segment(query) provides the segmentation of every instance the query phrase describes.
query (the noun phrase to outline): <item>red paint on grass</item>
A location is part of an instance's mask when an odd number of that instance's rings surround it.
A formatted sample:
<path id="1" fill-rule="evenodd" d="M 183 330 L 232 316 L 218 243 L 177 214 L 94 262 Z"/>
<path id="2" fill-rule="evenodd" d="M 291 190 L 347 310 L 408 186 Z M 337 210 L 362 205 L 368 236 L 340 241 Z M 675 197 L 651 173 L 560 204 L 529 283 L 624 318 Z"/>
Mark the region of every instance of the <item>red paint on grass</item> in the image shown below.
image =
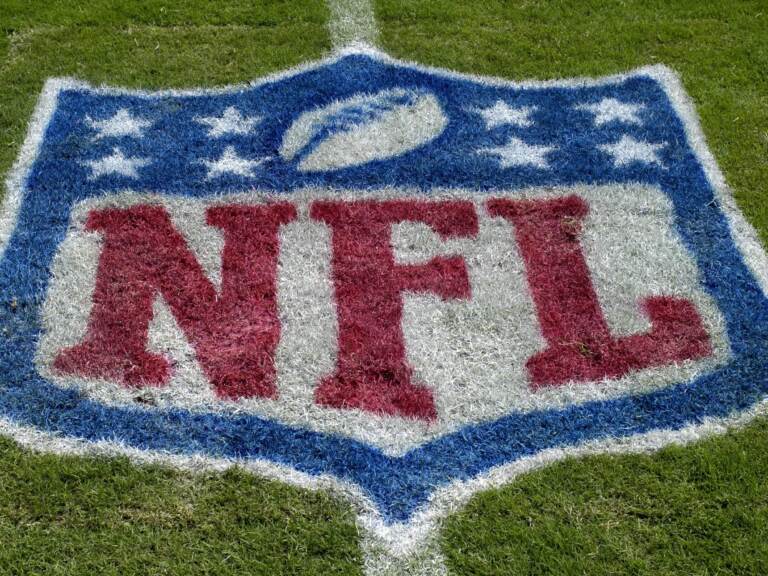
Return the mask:
<path id="1" fill-rule="evenodd" d="M 695 306 L 688 300 L 672 297 L 648 297 L 640 303 L 653 325 L 648 333 L 621 338 L 612 337 L 601 309 L 579 241 L 582 222 L 588 211 L 588 205 L 576 195 L 552 200 L 489 200 L 487 205 L 490 215 L 503 217 L 514 225 L 514 233 L 526 266 L 528 283 L 534 300 L 542 333 L 548 344 L 547 349 L 531 357 L 527 362 L 533 388 L 558 385 L 571 381 L 590 381 L 620 377 L 634 370 L 704 357 L 711 354 L 710 341 Z"/>
<path id="2" fill-rule="evenodd" d="M 207 223 L 223 230 L 222 285 L 218 294 L 163 207 L 146 205 L 91 211 L 85 229 L 101 233 L 103 239 L 90 318 L 84 342 L 61 352 L 53 361 L 56 372 L 84 377 L 114 379 L 130 387 L 165 384 L 170 376 L 169 360 L 146 349 L 154 299 L 161 294 L 194 350 L 196 357 L 220 398 L 277 397 L 274 355 L 280 336 L 276 288 L 280 227 L 296 218 L 296 208 L 287 202 L 274 204 L 214 206 L 207 210 Z M 332 272 L 338 321 L 338 346 L 336 371 L 322 379 L 314 394 L 319 405 L 430 420 L 437 416 L 432 391 L 414 380 L 402 331 L 403 292 L 435 294 L 446 300 L 471 298 L 471 288 L 465 261 L 461 256 L 438 256 L 422 264 L 396 264 L 391 241 L 392 225 L 401 222 L 423 222 L 443 238 L 477 236 L 479 219 L 470 201 L 316 201 L 310 208 L 311 217 L 328 225 L 332 233 Z M 488 199 L 488 213 L 510 221 L 525 264 L 529 285 L 547 348 L 526 361 L 533 388 L 620 377 L 632 371 L 711 355 L 710 341 L 694 304 L 682 298 L 659 296 L 644 298 L 640 304 L 653 325 L 647 333 L 614 338 L 604 318 L 579 241 L 580 231 L 589 206 L 577 196 L 546 200 Z"/>
<path id="3" fill-rule="evenodd" d="M 351 202 L 323 201 L 312 204 L 311 216 L 328 224 L 332 230 L 333 258 L 332 265 L 339 326 L 339 346 L 336 372 L 322 381 L 315 394 L 316 403 L 339 408 L 357 408 L 372 412 L 434 420 L 436 413 L 431 390 L 414 382 L 412 378 L 412 368 L 408 365 L 402 328 L 403 292 L 434 293 L 445 299 L 470 299 L 471 290 L 465 262 L 461 256 L 436 257 L 424 264 L 396 264 L 391 243 L 391 224 L 405 221 L 425 223 L 442 237 L 475 236 L 478 231 L 477 215 L 471 202 L 461 201 L 432 202 L 405 200 L 383 202 L 367 201 Z"/>
<path id="4" fill-rule="evenodd" d="M 219 295 L 163 208 L 145 205 L 122 209 L 108 209 L 90 212 L 86 230 L 100 232 L 103 237 L 103 246 L 99 261 L 92 309 L 86 337 L 82 343 L 61 352 L 53 362 L 58 373 L 94 378 L 113 378 L 130 387 L 165 384 L 171 374 L 168 359 L 145 349 L 154 298 L 161 294 L 195 351 L 197 359 L 220 397 L 235 398 L 256 396 L 276 397 L 274 356 L 280 333 L 276 299 L 276 270 L 279 246 L 278 228 L 296 217 L 296 209 L 287 202 L 269 205 L 212 207 L 207 210 L 207 223 L 223 230 L 225 240 L 222 258 L 222 287 Z"/>

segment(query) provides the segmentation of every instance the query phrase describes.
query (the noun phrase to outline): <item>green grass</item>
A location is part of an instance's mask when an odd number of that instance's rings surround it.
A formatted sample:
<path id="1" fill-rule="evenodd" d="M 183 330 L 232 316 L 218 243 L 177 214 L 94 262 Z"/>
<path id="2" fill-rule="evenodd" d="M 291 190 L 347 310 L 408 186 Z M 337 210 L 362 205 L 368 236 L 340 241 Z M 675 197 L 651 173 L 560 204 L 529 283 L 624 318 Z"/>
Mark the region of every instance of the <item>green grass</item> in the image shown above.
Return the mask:
<path id="1" fill-rule="evenodd" d="M 768 423 L 763 419 L 745 430 L 686 448 L 672 447 L 652 456 L 615 457 L 603 456 L 569 461 L 524 477 L 505 488 L 477 496 L 465 510 L 449 520 L 443 532 L 444 548 L 455 574 L 478 575 L 542 574 L 637 575 L 768 575 Z"/>
<path id="2" fill-rule="evenodd" d="M 360 561 L 354 524 L 349 508 L 323 493 L 303 492 L 238 471 L 193 477 L 158 467 L 135 467 L 125 459 L 88 459 L 24 453 L 9 440 L 0 441 L 0 574 L 90 575 L 193 575 L 358 574 Z"/>
<path id="3" fill-rule="evenodd" d="M 236 472 L 195 477 L 159 468 L 135 467 L 125 461 L 32 455 L 6 440 L 0 443 L 0 574 L 125 574 L 356 574 L 361 570 L 357 536 L 349 506 L 324 494 L 309 493 Z M 465 509 L 448 520 L 441 539 L 452 574 L 768 575 L 768 423 L 761 419 L 748 428 L 686 448 L 670 448 L 651 456 L 600 457 L 564 462 L 525 477 L 505 488 L 477 495 Z M 515 79 L 608 74 L 659 61 L 678 69 L 701 114 L 707 138 L 748 219 L 768 241 L 768 41 L 768 7 L 765 2 L 695 1 L 450 2 L 441 0 L 377 1 L 376 7 L 383 48 L 393 55 L 428 64 Z M 71 74 L 97 83 L 147 87 L 213 86 L 246 80 L 321 56 L 330 48 L 323 2 L 169 2 L 0 0 L 0 173 L 7 171 L 17 154 L 44 78 Z"/>

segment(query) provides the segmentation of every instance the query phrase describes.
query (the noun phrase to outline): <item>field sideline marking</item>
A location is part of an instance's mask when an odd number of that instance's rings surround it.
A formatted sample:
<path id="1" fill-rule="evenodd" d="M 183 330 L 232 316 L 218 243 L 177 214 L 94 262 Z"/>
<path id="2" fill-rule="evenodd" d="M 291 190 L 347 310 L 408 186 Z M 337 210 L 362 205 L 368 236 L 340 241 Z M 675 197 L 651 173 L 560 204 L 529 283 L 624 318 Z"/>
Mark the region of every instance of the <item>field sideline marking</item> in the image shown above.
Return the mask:
<path id="1" fill-rule="evenodd" d="M 371 0 L 326 0 L 330 13 L 330 18 L 328 24 L 333 49 L 337 50 L 351 45 L 360 44 L 371 46 L 377 46 L 378 33 L 373 6 Z"/>

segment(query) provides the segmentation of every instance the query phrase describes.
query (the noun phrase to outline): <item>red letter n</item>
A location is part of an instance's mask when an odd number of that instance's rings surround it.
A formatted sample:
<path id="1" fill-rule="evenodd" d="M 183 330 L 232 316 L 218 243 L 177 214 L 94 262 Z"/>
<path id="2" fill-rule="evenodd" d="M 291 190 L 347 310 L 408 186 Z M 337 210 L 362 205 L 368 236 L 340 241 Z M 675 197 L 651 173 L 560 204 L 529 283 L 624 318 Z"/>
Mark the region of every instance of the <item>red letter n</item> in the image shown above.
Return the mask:
<path id="1" fill-rule="evenodd" d="M 548 200 L 518 200 L 496 199 L 487 202 L 490 215 L 503 217 L 514 225 L 514 231 L 526 268 L 528 280 L 542 332 L 548 347 L 528 360 L 527 365 L 533 387 L 559 385 L 571 381 L 594 381 L 606 378 L 617 378 L 635 370 L 703 357 L 711 353 L 709 339 L 694 304 L 682 298 L 658 296 L 645 298 L 640 304 L 650 320 L 652 327 L 647 333 L 620 338 L 612 337 L 597 298 L 579 240 L 582 222 L 588 211 L 588 205 L 577 196 Z"/>
<path id="2" fill-rule="evenodd" d="M 197 359 L 220 397 L 276 396 L 273 356 L 280 332 L 276 301 L 276 269 L 279 246 L 278 228 L 295 218 L 295 208 L 288 203 L 253 206 L 221 206 L 208 208 L 207 223 L 222 229 L 225 241 L 222 257 L 222 286 L 218 294 L 162 207 L 143 205 L 122 209 L 107 209 L 90 212 L 85 229 L 103 234 L 103 246 L 98 266 L 92 309 L 84 342 L 59 353 L 53 367 L 60 373 L 92 378 L 115 379 L 128 386 L 163 385 L 170 377 L 170 366 L 165 358 L 145 349 L 154 300 L 159 293 L 168 304 L 177 322 L 195 350 Z"/>
<path id="3" fill-rule="evenodd" d="M 331 227 L 333 251 L 332 266 L 339 325 L 337 367 L 335 373 L 322 381 L 315 394 L 317 403 L 338 408 L 357 408 L 372 412 L 427 419 L 436 418 L 436 412 L 431 391 L 412 381 L 412 368 L 408 365 L 402 328 L 403 292 L 434 293 L 443 298 L 469 298 L 471 292 L 467 270 L 462 256 L 436 257 L 424 264 L 396 264 L 390 241 L 392 224 L 405 221 L 425 223 L 442 237 L 475 236 L 478 230 L 477 216 L 472 203 L 463 201 L 401 201 L 315 202 L 310 210 L 312 218 L 323 221 Z"/>

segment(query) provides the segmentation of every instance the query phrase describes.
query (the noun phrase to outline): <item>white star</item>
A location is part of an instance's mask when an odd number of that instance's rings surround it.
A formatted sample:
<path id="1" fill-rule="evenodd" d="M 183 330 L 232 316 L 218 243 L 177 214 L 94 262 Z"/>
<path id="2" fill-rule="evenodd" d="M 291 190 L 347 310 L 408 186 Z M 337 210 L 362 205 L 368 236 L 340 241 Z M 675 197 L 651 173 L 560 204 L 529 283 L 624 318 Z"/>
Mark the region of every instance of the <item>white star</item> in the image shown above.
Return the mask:
<path id="1" fill-rule="evenodd" d="M 82 162 L 82 164 L 90 167 L 92 172 L 89 179 L 94 180 L 102 176 L 112 174 L 118 174 L 130 178 L 138 178 L 138 169 L 143 167 L 151 163 L 150 159 L 136 157 L 130 158 L 125 156 L 119 148 L 115 147 L 111 155 L 103 157 L 101 159 Z"/>
<path id="2" fill-rule="evenodd" d="M 548 164 L 545 155 L 556 148 L 550 146 L 530 145 L 520 139 L 512 137 L 504 146 L 484 148 L 477 152 L 488 154 L 492 154 L 499 157 L 499 164 L 503 168 L 520 165 L 529 165 L 541 168 L 547 168 Z"/>
<path id="3" fill-rule="evenodd" d="M 604 98 L 600 102 L 592 104 L 583 104 L 575 107 L 576 109 L 589 111 L 595 114 L 594 121 L 595 126 L 600 126 L 615 121 L 640 125 L 643 123 L 638 114 L 645 108 L 645 104 L 636 104 L 623 102 L 614 98 Z"/>
<path id="4" fill-rule="evenodd" d="M 490 129 L 497 126 L 509 124 L 522 127 L 527 127 L 533 124 L 528 116 L 537 108 L 528 106 L 516 107 L 509 106 L 506 102 L 499 100 L 493 106 L 486 108 L 474 108 L 469 110 L 483 116 L 486 124 L 486 129 Z"/>
<path id="5" fill-rule="evenodd" d="M 216 138 L 228 134 L 237 134 L 242 135 L 250 133 L 253 127 L 262 121 L 262 117 L 258 116 L 244 117 L 235 106 L 231 106 L 225 109 L 221 117 L 199 117 L 195 118 L 196 122 L 209 126 L 208 136 Z"/>
<path id="6" fill-rule="evenodd" d="M 260 165 L 272 158 L 268 157 L 257 160 L 250 160 L 239 156 L 233 146 L 227 146 L 221 156 L 218 160 L 202 160 L 201 163 L 205 164 L 208 170 L 207 179 L 211 179 L 227 173 L 231 173 L 237 175 L 245 177 L 254 177 L 253 170 Z"/>
<path id="7" fill-rule="evenodd" d="M 135 117 L 126 109 L 124 108 L 117 111 L 115 115 L 110 118 L 102 120 L 95 120 L 88 116 L 85 117 L 85 122 L 88 126 L 97 131 L 95 138 L 99 139 L 107 137 L 118 137 L 127 136 L 139 138 L 143 136 L 142 131 L 152 125 L 152 121 L 141 118 Z"/>
<path id="8" fill-rule="evenodd" d="M 627 135 L 623 135 L 621 139 L 613 143 L 601 145 L 597 147 L 613 157 L 614 166 L 619 167 L 635 162 L 663 165 L 657 153 L 668 145 L 666 142 L 660 143 L 652 143 L 639 141 Z"/>

